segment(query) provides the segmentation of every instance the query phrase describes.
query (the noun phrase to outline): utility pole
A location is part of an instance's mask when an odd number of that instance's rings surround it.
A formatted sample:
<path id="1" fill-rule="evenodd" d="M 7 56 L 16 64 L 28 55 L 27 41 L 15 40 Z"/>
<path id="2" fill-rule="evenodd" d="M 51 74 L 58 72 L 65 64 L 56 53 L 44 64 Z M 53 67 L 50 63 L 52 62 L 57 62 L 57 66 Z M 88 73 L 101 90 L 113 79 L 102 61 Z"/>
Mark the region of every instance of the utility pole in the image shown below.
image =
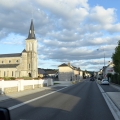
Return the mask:
<path id="1" fill-rule="evenodd" d="M 105 50 L 103 48 L 104 52 L 104 68 L 105 66 Z"/>

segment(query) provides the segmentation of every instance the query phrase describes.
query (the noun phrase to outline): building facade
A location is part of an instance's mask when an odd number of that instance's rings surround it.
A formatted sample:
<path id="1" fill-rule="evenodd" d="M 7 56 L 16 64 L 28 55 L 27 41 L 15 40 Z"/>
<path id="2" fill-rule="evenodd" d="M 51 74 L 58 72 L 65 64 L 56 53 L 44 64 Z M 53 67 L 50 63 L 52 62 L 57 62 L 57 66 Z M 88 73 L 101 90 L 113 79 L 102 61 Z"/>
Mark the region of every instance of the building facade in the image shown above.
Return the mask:
<path id="1" fill-rule="evenodd" d="M 103 72 L 103 77 L 106 78 L 107 78 L 107 75 L 108 73 L 115 74 L 114 68 L 114 64 L 112 63 L 113 62 L 109 63 L 109 65 L 105 67 L 104 71 Z"/>
<path id="2" fill-rule="evenodd" d="M 38 77 L 38 69 L 37 52 L 37 41 L 35 36 L 33 20 L 31 20 L 31 23 L 28 35 L 28 38 L 26 40 L 26 47 L 21 53 L 5 54 L 0 54 L 0 77 L 17 77 L 15 78 L 20 77 L 31 77 L 33 78 Z"/>
<path id="3" fill-rule="evenodd" d="M 70 65 L 70 63 L 66 64 L 64 63 L 58 66 L 59 69 L 58 72 L 58 79 L 61 81 L 69 81 L 78 80 L 82 79 L 82 71 L 80 71 L 80 68 L 76 68 L 76 67 Z"/>

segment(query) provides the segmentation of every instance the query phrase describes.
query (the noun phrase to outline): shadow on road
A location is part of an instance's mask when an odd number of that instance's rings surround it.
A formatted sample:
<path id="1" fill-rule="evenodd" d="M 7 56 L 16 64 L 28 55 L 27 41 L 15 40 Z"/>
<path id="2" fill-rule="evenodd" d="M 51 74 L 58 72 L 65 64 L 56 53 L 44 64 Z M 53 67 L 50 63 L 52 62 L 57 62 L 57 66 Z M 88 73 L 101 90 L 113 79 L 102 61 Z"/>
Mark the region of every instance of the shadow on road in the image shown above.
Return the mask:
<path id="1" fill-rule="evenodd" d="M 52 94 L 42 98 L 26 104 L 22 106 L 10 110 L 11 118 L 13 120 L 106 120 L 106 119 L 110 120 L 114 120 L 114 119 L 105 102 L 95 82 L 85 81 L 87 82 L 82 82 L 69 87 L 63 90 Z M 50 90 L 47 90 L 40 92 L 28 95 L 14 99 L 13 98 L 3 101 L 0 102 L 0 106 L 3 106 L 9 108 L 16 105 L 20 104 L 32 99 L 54 91 L 60 89 L 60 87 L 55 87 Z"/>

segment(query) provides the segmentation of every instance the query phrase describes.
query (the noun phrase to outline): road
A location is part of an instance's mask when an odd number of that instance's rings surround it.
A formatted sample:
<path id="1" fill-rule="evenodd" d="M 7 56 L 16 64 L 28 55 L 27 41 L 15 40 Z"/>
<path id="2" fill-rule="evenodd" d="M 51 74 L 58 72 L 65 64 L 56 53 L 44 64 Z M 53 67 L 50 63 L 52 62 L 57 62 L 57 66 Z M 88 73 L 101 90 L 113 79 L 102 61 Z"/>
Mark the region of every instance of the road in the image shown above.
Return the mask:
<path id="1" fill-rule="evenodd" d="M 18 99 L 10 99 L 3 101 L 0 102 L 0 106 L 3 106 L 8 108 L 11 109 L 10 112 L 12 120 L 114 120 L 114 119 L 102 95 L 95 81 L 89 81 L 88 79 L 84 81 L 74 85 L 68 87 L 64 89 L 61 89 L 64 87 L 57 87 L 50 90 L 47 90 L 29 95 L 17 98 Z M 109 88 L 111 86 L 102 86 L 105 90 L 106 88 L 104 87 L 109 87 L 106 91 L 113 88 Z M 43 97 L 39 97 L 44 95 L 46 94 L 50 94 Z M 24 103 L 27 101 L 28 101 L 25 105 Z M 55 93 L 56 90 L 60 90 L 56 92 Z M 39 98 L 37 99 L 35 101 L 35 98 Z M 33 99 L 30 102 L 29 100 Z M 14 106 L 17 105 L 19 106 Z"/>

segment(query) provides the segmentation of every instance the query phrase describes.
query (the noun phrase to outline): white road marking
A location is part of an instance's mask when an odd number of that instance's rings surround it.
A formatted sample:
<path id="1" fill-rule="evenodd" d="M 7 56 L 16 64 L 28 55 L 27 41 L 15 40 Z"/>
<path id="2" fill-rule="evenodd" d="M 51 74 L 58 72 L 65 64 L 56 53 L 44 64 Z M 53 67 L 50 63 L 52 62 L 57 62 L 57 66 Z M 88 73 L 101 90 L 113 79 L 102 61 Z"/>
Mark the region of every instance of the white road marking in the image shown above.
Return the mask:
<path id="1" fill-rule="evenodd" d="M 105 92 L 99 84 L 97 84 L 101 92 L 104 93 Z"/>
<path id="2" fill-rule="evenodd" d="M 21 106 L 22 106 L 29 103 L 37 100 L 62 90 L 68 88 L 69 86 L 63 88 L 49 93 L 36 98 L 26 101 L 25 102 L 18 104 L 8 108 L 9 110 L 12 110 Z M 70 85 L 71 86 L 71 85 Z"/>
<path id="3" fill-rule="evenodd" d="M 99 84 L 97 84 L 106 102 L 115 120 L 120 120 L 120 112 L 118 108 L 116 106 L 108 96 Z"/>

